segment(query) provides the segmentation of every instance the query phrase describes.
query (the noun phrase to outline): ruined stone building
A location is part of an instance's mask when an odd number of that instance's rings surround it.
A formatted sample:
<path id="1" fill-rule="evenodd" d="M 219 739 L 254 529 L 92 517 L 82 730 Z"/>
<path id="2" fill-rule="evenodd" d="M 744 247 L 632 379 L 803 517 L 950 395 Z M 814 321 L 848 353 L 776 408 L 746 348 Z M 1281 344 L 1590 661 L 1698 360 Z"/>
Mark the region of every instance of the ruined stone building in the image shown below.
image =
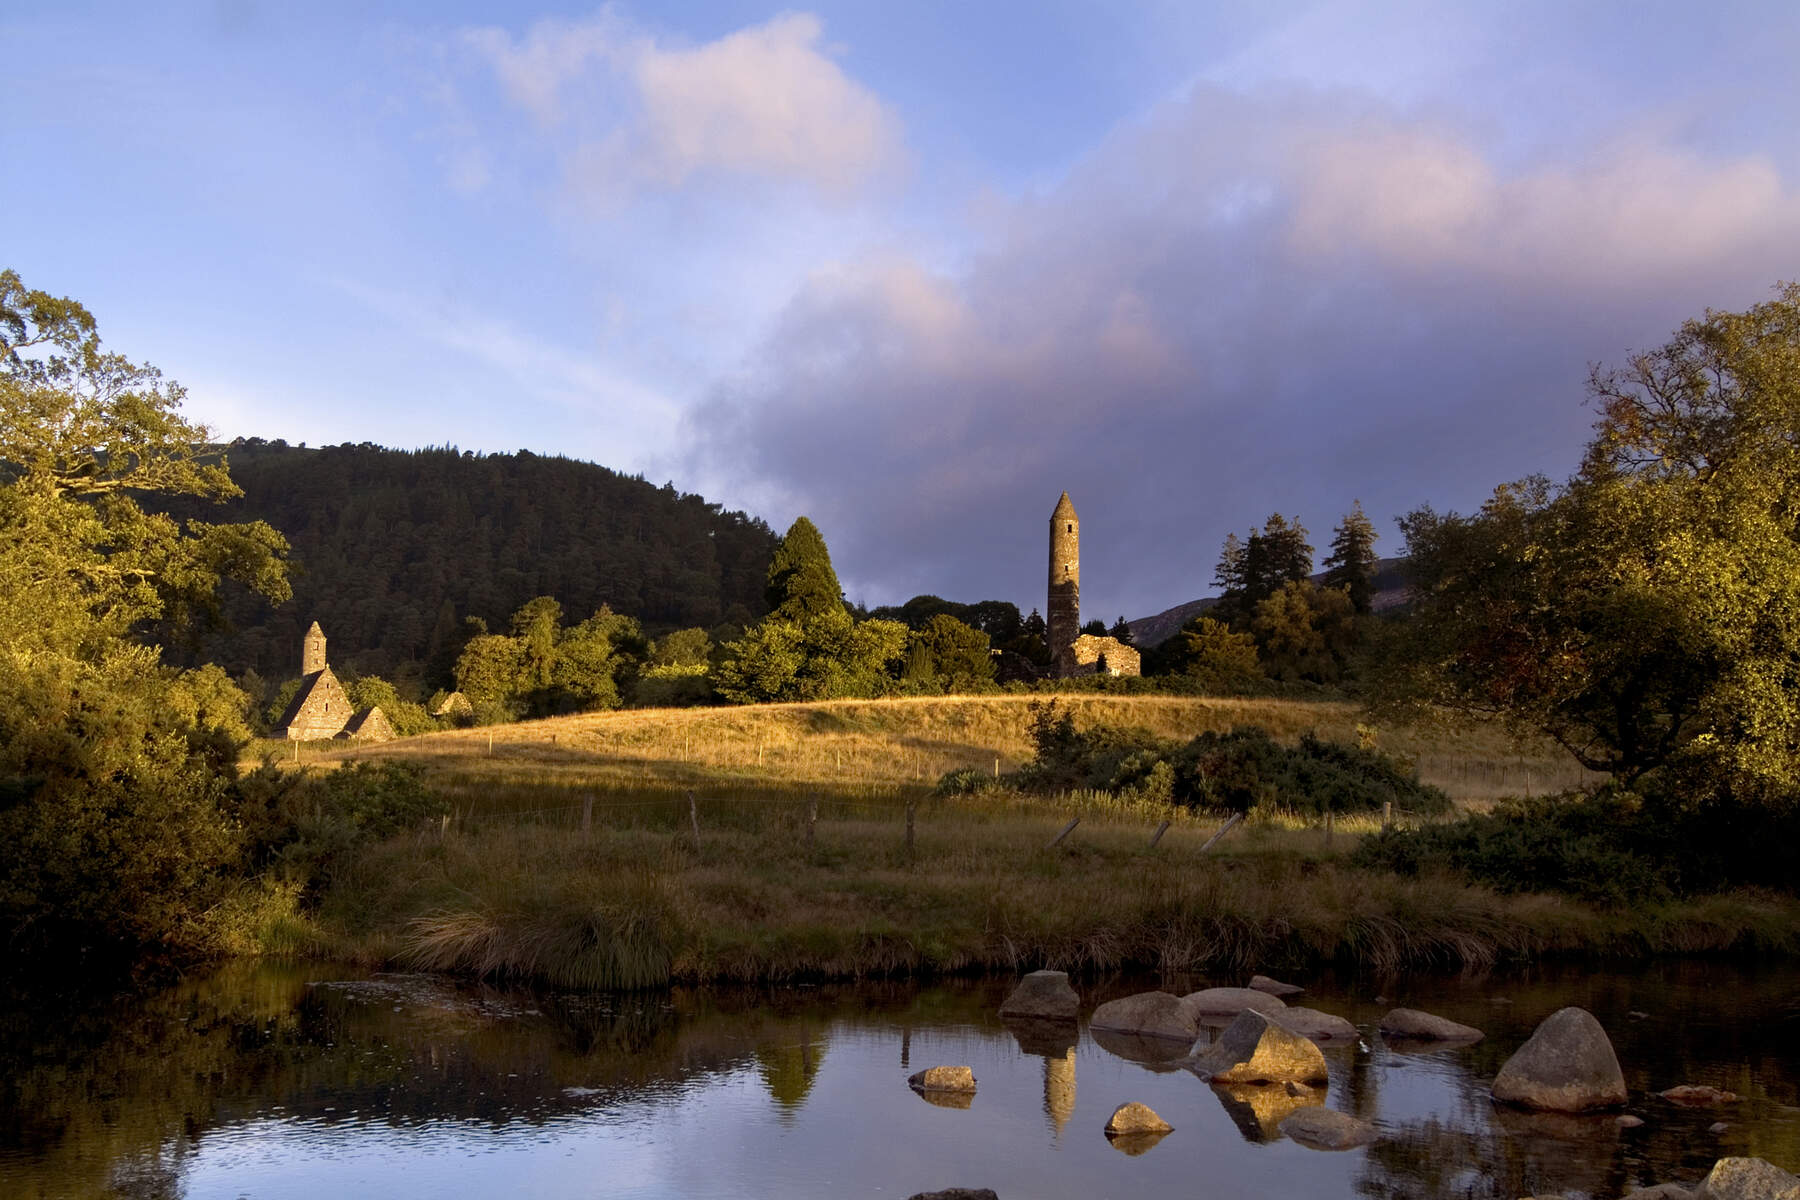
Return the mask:
<path id="1" fill-rule="evenodd" d="M 1140 652 L 1114 637 L 1080 633 L 1079 581 L 1079 519 L 1065 490 L 1061 496 L 1050 519 L 1050 533 L 1046 625 L 1053 675 L 1059 678 L 1096 674 L 1135 676 L 1142 674 Z"/>
<path id="2" fill-rule="evenodd" d="M 325 634 L 315 620 L 303 638 L 302 681 L 281 722 L 282 735 L 291 740 L 318 740 L 342 737 L 348 739 L 382 741 L 393 739 L 395 733 L 388 719 L 377 705 L 358 712 L 353 709 L 348 696 L 327 663 Z"/>

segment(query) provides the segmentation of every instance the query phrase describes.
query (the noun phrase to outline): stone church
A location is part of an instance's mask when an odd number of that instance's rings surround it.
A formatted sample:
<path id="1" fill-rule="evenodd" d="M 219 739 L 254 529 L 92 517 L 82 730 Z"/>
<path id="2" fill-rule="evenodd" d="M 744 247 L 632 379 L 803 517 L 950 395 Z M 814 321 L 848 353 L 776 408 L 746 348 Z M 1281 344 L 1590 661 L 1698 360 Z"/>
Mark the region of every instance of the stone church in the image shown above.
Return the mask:
<path id="1" fill-rule="evenodd" d="M 353 709 L 347 694 L 327 663 L 325 635 L 316 620 L 311 625 L 303 640 L 302 683 L 280 722 L 284 737 L 295 741 L 339 738 L 376 741 L 390 740 L 396 736 L 390 722 L 377 705 L 358 711 Z"/>
<path id="2" fill-rule="evenodd" d="M 1114 637 L 1080 633 L 1079 596 L 1079 519 L 1065 490 L 1051 515 L 1046 621 L 1053 676 L 1060 678 L 1098 674 L 1133 676 L 1141 675 L 1141 657 L 1137 650 Z"/>

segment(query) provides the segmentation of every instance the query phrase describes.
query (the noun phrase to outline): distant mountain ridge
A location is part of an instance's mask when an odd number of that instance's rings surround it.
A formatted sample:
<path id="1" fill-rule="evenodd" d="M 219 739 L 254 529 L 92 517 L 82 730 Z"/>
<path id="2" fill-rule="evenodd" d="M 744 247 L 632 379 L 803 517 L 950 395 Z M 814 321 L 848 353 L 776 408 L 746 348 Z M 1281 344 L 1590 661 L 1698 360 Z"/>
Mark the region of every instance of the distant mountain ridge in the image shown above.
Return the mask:
<path id="1" fill-rule="evenodd" d="M 1143 647 L 1155 646 L 1170 638 L 1190 620 L 1218 603 L 1218 596 L 1211 596 L 1183 603 L 1153 615 L 1128 621 L 1134 644 Z M 1403 557 L 1377 559 L 1372 606 L 1378 613 L 1398 607 L 1406 602 L 1406 587 L 1402 569 L 1406 561 Z M 1316 585 L 1323 585 L 1325 573 L 1321 572 L 1308 577 Z"/>

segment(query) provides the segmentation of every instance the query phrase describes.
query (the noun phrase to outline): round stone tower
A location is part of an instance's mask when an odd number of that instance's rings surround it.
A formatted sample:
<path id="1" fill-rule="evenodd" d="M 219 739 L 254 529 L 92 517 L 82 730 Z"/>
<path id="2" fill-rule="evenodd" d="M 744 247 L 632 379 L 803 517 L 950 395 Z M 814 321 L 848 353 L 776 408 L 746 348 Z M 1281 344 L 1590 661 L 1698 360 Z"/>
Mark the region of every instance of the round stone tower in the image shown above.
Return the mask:
<path id="1" fill-rule="evenodd" d="M 1079 635 L 1079 519 L 1065 490 L 1057 504 L 1050 520 L 1048 591 L 1046 614 L 1047 635 L 1054 673 L 1059 677 L 1071 674 L 1074 666 L 1072 644 Z"/>
<path id="2" fill-rule="evenodd" d="M 324 670 L 327 666 L 326 649 L 326 639 L 319 624 L 315 621 L 311 625 L 304 638 L 302 675 L 309 676 Z"/>

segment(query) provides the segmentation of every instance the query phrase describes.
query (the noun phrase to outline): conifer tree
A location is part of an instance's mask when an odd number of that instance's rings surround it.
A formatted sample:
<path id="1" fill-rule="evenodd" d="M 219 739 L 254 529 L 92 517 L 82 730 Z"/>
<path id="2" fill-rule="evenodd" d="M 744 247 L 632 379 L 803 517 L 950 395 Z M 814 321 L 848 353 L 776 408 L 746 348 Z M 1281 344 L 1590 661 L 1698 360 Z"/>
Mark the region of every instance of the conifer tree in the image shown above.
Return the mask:
<path id="1" fill-rule="evenodd" d="M 1360 615 L 1371 612 L 1376 558 L 1373 547 L 1377 537 L 1373 524 L 1364 513 L 1358 500 L 1334 531 L 1331 554 L 1325 561 L 1327 572 L 1325 583 L 1328 588 L 1344 588 L 1347 592 L 1355 612 Z"/>
<path id="2" fill-rule="evenodd" d="M 840 584 L 833 568 L 825 541 L 815 525 L 804 515 L 795 520 L 776 549 L 768 570 L 767 600 L 772 618 L 807 625 L 823 617 L 840 617 L 846 615 Z"/>

